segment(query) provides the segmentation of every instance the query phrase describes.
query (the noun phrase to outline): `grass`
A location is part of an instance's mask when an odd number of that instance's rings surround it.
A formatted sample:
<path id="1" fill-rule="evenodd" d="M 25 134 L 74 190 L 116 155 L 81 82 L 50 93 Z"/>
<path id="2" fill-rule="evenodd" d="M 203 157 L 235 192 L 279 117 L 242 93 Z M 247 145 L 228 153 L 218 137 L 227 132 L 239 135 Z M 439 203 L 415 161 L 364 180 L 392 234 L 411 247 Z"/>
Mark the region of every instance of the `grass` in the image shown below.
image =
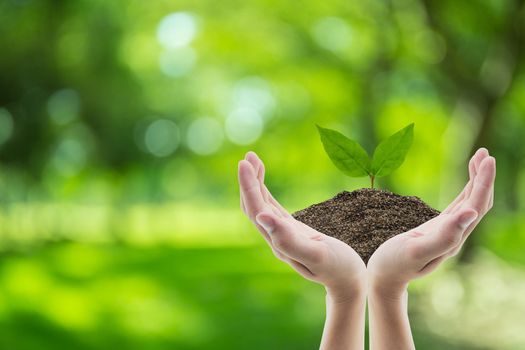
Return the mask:
<path id="1" fill-rule="evenodd" d="M 324 319 L 324 291 L 322 287 L 304 280 L 285 265 L 275 259 L 265 246 L 208 248 L 138 247 L 121 244 L 95 245 L 62 242 L 29 251 L 5 254 L 0 259 L 0 348 L 21 350 L 70 348 L 75 349 L 298 349 L 314 349 L 318 347 Z M 432 336 L 416 324 L 416 342 L 426 349 L 456 348 L 442 339 Z M 457 348 L 468 349 L 466 345 Z"/>

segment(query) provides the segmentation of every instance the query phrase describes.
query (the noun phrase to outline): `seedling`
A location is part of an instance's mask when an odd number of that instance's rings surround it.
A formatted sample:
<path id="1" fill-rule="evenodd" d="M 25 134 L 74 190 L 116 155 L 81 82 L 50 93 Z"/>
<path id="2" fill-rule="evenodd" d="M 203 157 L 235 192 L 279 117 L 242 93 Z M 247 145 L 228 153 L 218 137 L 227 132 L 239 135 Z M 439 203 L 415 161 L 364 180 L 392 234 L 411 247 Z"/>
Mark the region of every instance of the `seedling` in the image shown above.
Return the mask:
<path id="1" fill-rule="evenodd" d="M 348 176 L 353 177 L 358 177 L 369 176 L 371 183 L 371 188 L 374 188 L 374 182 L 375 178 L 383 177 L 388 175 L 401 166 L 412 144 L 414 123 L 413 122 L 381 142 L 375 149 L 372 157 L 370 157 L 366 150 L 355 141 L 348 138 L 337 131 L 317 126 L 324 148 L 329 157 L 338 169 Z"/>

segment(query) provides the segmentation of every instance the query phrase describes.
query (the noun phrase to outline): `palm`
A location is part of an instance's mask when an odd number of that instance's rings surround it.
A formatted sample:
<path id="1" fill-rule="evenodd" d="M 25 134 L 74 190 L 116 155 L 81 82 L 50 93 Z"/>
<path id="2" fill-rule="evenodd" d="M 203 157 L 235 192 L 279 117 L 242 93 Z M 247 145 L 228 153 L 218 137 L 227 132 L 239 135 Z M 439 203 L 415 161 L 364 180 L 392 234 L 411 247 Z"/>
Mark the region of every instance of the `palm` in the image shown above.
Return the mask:
<path id="1" fill-rule="evenodd" d="M 244 161 L 239 163 L 239 180 L 241 187 L 241 205 L 243 210 L 255 224 L 271 248 L 277 258 L 287 263 L 303 276 L 308 279 L 321 283 L 327 286 L 336 286 L 356 283 L 362 279 L 366 272 L 365 264 L 356 252 L 348 245 L 334 238 L 319 232 L 292 217 L 274 198 L 264 184 L 264 165 L 254 153 L 250 152 Z M 259 215 L 273 217 L 279 224 L 279 234 L 271 234 L 255 220 Z"/>
<path id="2" fill-rule="evenodd" d="M 392 273 L 392 265 L 393 263 L 402 275 L 411 270 L 412 263 L 409 258 L 415 247 L 421 238 L 429 236 L 432 232 L 436 232 L 444 218 L 443 214 L 440 215 L 420 225 L 417 229 L 411 230 L 395 236 L 384 242 L 373 254 L 369 260 L 368 265 L 368 270 L 377 276 L 375 277 L 400 279 L 399 277 Z M 430 267 L 425 264 L 417 269 L 414 275 L 419 275 L 430 271 Z"/>
<path id="3" fill-rule="evenodd" d="M 409 231 L 393 237 L 382 244 L 371 257 L 368 264 L 368 272 L 375 277 L 403 283 L 431 272 L 445 259 L 458 253 L 463 244 L 480 220 L 492 206 L 493 200 L 493 186 L 495 175 L 495 167 L 494 158 L 490 157 L 485 149 L 480 149 L 472 158 L 469 165 L 470 180 L 457 198 L 438 216 Z M 468 216 L 477 218 L 464 226 L 460 224 Z"/>
<path id="4" fill-rule="evenodd" d="M 295 264 L 291 264 L 300 274 L 309 279 L 324 284 L 332 282 L 328 274 L 351 279 L 353 273 L 357 274 L 364 273 L 366 268 L 362 260 L 355 250 L 345 243 L 332 237 L 326 235 L 291 217 L 283 219 L 290 222 L 290 231 L 301 240 L 309 240 L 315 243 L 316 253 L 312 256 L 315 263 L 308 265 L 308 270 L 301 268 Z M 275 250 L 279 252 L 281 259 L 284 254 L 273 244 Z"/>

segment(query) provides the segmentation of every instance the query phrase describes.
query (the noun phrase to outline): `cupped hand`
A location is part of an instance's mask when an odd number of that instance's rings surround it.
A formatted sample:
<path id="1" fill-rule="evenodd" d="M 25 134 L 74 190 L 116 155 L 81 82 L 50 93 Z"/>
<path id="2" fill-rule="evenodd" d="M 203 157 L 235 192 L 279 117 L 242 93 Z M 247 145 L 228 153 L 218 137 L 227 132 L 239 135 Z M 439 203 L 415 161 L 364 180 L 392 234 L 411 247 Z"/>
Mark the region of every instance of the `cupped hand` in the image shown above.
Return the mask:
<path id="1" fill-rule="evenodd" d="M 491 157 L 486 149 L 480 148 L 469 161 L 469 181 L 463 190 L 457 197 L 440 215 L 409 231 L 393 237 L 385 242 L 374 252 L 367 265 L 369 281 L 371 285 L 389 293 L 393 291 L 403 292 L 410 280 L 423 276 L 431 272 L 446 259 L 457 254 L 470 234 L 486 213 L 492 208 L 493 202 L 495 171 L 495 158 Z"/>
<path id="2" fill-rule="evenodd" d="M 348 245 L 334 238 L 319 232 L 292 217 L 275 199 L 269 191 L 264 183 L 265 168 L 263 163 L 254 152 L 248 152 L 244 160 L 239 161 L 238 173 L 241 197 L 241 208 L 257 228 L 269 245 L 277 258 L 287 263 L 300 274 L 307 279 L 323 284 L 326 288 L 329 296 L 342 301 L 352 297 L 366 289 L 366 266 L 357 253 Z"/>

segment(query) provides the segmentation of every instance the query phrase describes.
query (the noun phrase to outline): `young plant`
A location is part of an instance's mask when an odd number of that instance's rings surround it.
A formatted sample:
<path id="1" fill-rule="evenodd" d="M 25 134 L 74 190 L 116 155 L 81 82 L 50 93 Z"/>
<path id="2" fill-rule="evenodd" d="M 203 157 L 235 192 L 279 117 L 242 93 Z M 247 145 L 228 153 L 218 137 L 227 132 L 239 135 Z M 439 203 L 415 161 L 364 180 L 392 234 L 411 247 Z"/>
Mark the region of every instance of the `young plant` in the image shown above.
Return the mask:
<path id="1" fill-rule="evenodd" d="M 338 169 L 348 176 L 355 177 L 369 176 L 371 183 L 371 188 L 374 188 L 374 182 L 375 178 L 383 177 L 388 175 L 401 166 L 412 143 L 414 123 L 413 122 L 381 142 L 376 148 L 371 159 L 367 152 L 355 141 L 334 130 L 323 128 L 318 125 L 317 126 L 324 148 L 329 157 Z"/>

